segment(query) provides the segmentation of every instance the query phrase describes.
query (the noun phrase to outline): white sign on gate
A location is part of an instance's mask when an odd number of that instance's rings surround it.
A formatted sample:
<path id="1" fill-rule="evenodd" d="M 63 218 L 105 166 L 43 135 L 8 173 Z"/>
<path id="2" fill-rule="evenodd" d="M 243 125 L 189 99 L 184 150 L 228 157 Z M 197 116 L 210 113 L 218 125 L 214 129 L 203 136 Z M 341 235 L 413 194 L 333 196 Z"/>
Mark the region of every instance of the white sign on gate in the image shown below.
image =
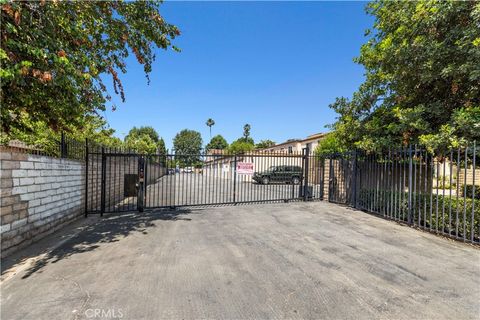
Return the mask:
<path id="1" fill-rule="evenodd" d="M 254 171 L 254 164 L 251 162 L 241 162 L 237 163 L 237 173 L 240 174 L 253 175 Z"/>
<path id="2" fill-rule="evenodd" d="M 223 164 L 222 167 L 222 172 L 227 173 L 230 171 L 230 165 L 228 164 Z"/>

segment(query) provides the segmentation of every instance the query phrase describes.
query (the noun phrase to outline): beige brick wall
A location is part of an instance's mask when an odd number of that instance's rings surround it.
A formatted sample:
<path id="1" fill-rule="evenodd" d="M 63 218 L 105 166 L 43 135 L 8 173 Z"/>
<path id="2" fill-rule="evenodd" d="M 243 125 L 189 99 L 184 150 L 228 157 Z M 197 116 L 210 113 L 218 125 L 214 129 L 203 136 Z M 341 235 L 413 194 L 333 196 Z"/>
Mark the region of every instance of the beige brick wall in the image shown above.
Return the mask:
<path id="1" fill-rule="evenodd" d="M 460 186 L 462 186 L 466 183 L 467 185 L 471 185 L 475 184 L 476 186 L 480 186 L 480 168 L 477 167 L 474 172 L 473 166 L 468 167 L 466 171 L 464 167 L 463 166 L 460 170 L 458 180 Z"/>
<path id="2" fill-rule="evenodd" d="M 84 210 L 84 177 L 85 167 L 83 162 L 36 155 L 32 155 L 4 150 L 0 150 L 1 192 L 0 205 L 1 225 L 1 242 L 2 257 L 50 233 L 83 214 Z"/>

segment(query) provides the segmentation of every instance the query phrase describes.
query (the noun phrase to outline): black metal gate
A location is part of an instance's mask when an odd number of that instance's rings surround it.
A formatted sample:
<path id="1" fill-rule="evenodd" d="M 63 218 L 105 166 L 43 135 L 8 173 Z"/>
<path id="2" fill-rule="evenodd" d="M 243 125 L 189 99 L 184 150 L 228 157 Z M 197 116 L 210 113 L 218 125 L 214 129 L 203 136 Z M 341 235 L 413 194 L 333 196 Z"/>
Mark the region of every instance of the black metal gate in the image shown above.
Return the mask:
<path id="1" fill-rule="evenodd" d="M 178 154 L 166 154 L 144 155 L 113 149 L 90 146 L 87 151 L 86 213 L 118 212 L 154 208 L 237 204 L 246 203 L 303 201 L 323 199 L 324 190 L 323 183 L 325 173 L 323 161 L 310 154 L 305 148 L 301 153 L 269 152 L 254 152 L 246 154 L 196 154 L 192 155 Z"/>

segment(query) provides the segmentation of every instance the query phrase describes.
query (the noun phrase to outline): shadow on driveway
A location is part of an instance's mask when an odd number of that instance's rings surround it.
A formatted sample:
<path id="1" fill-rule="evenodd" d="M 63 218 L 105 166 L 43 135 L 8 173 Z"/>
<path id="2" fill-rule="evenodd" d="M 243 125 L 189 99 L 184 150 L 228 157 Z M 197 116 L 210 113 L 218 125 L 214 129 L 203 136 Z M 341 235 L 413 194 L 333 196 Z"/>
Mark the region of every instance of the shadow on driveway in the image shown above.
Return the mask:
<path id="1" fill-rule="evenodd" d="M 186 221 L 192 220 L 184 215 L 192 213 L 192 210 L 182 209 L 178 210 L 158 210 L 146 211 L 142 213 L 132 212 L 107 215 L 94 223 L 86 226 L 83 230 L 67 240 L 59 246 L 48 252 L 41 258 L 35 261 L 32 266 L 25 270 L 22 280 L 27 278 L 50 263 L 55 263 L 65 258 L 76 254 L 88 252 L 95 250 L 103 243 L 107 243 L 116 242 L 125 237 L 133 233 L 139 232 L 143 234 L 147 234 L 149 228 L 155 227 L 154 221 L 158 220 L 177 221 L 179 220 Z M 6 259 L 2 263 L 2 274 L 16 263 L 16 260 L 10 261 Z M 194 211 L 199 212 L 199 210 Z"/>

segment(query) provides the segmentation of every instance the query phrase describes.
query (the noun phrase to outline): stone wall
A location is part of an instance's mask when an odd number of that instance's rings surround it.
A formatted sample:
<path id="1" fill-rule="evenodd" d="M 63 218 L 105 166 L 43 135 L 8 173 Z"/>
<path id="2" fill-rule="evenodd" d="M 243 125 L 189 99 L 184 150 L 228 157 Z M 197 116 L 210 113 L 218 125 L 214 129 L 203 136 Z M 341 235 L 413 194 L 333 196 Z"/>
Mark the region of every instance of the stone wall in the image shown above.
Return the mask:
<path id="1" fill-rule="evenodd" d="M 1 190 L 0 212 L 1 216 L 1 248 L 3 257 L 58 229 L 63 225 L 82 215 L 84 211 L 85 167 L 83 162 L 22 153 L 13 151 L 3 148 L 0 152 Z"/>

